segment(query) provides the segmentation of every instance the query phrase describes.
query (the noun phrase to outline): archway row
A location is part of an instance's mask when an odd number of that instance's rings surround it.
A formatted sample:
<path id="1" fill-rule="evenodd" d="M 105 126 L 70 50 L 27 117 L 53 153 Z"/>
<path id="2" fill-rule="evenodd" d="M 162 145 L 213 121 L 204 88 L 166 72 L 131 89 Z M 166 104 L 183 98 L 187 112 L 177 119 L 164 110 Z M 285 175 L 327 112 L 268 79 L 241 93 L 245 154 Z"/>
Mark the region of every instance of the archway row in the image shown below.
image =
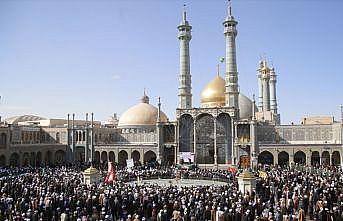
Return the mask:
<path id="1" fill-rule="evenodd" d="M 311 154 L 311 162 L 307 162 L 306 159 L 306 155 L 303 151 L 299 150 L 294 153 L 294 163 L 301 165 L 305 165 L 310 163 L 312 165 L 333 165 L 337 166 L 341 164 L 341 156 L 339 151 L 333 151 L 331 155 L 331 157 L 329 151 L 323 151 L 321 155 L 321 157 L 319 151 L 312 151 Z M 263 164 L 267 164 L 271 165 L 277 163 L 279 165 L 284 166 L 289 165 L 289 155 L 286 151 L 282 151 L 278 153 L 277 157 L 277 162 L 275 162 L 274 156 L 271 152 L 266 150 L 266 151 L 261 152 L 258 157 L 258 163 Z"/>
<path id="2" fill-rule="evenodd" d="M 95 163 L 100 164 L 110 162 L 115 162 L 119 164 L 119 165 L 126 166 L 126 162 L 129 158 L 129 153 L 125 150 L 120 150 L 117 157 L 114 152 L 115 151 L 95 151 L 95 154 L 94 159 Z M 131 157 L 136 165 L 136 163 L 144 163 L 153 162 L 157 160 L 157 156 L 155 152 L 151 150 L 148 151 L 144 153 L 143 158 L 138 150 L 133 150 L 131 153 Z"/>
<path id="3" fill-rule="evenodd" d="M 11 166 L 31 166 L 52 165 L 63 165 L 66 161 L 65 162 L 66 156 L 66 152 L 63 150 L 58 150 L 54 152 L 49 150 L 44 153 L 40 151 L 36 152 L 24 152 L 21 156 L 19 153 L 15 152 L 11 153 L 9 157 L 8 162 L 6 160 L 6 156 L 1 154 L 0 159 L 0 166 L 10 165 Z"/>

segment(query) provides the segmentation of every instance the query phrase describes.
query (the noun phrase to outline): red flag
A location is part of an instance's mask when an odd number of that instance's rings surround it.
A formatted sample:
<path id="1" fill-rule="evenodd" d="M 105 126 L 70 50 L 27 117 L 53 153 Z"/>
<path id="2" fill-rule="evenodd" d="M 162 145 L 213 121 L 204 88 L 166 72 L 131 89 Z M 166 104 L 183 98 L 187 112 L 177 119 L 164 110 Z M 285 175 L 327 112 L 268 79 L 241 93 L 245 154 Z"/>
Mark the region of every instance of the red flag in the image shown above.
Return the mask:
<path id="1" fill-rule="evenodd" d="M 110 183 L 115 181 L 115 172 L 114 167 L 112 162 L 108 162 L 108 172 L 104 182 L 106 183 Z"/>
<path id="2" fill-rule="evenodd" d="M 233 173 L 237 172 L 237 169 L 233 167 L 229 167 L 228 170 L 228 171 Z"/>

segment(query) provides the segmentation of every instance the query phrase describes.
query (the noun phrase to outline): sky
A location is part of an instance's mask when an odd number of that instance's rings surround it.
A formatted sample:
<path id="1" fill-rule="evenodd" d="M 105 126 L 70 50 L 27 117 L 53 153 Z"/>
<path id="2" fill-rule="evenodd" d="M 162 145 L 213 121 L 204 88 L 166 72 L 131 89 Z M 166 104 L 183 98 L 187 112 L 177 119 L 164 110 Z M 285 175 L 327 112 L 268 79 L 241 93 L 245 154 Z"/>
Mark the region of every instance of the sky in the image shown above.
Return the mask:
<path id="1" fill-rule="evenodd" d="M 120 115 L 131 106 L 139 102 L 145 88 L 152 104 L 156 105 L 158 96 L 161 97 L 163 111 L 167 114 L 170 120 L 175 120 L 175 109 L 177 105 L 177 81 L 179 69 L 179 43 L 177 37 L 177 26 L 180 22 L 184 1 L 187 5 L 188 19 L 193 28 L 190 46 L 193 102 L 195 107 L 200 105 L 200 93 L 209 81 L 216 76 L 216 66 L 220 57 L 225 56 L 225 46 L 222 23 L 227 14 L 227 0 L 217 0 L 176 1 L 169 0 L 1 0 L 0 6 L 0 94 L 2 98 L 0 104 L 0 115 L 4 118 L 17 115 L 32 114 L 52 118 L 66 118 L 67 113 L 75 113 L 77 118 L 84 118 L 86 112 L 94 112 L 95 120 L 105 120 L 114 113 Z M 265 57 L 275 68 L 278 76 L 277 87 L 277 94 L 282 123 L 299 122 L 303 116 L 334 116 L 339 120 L 343 89 L 343 27 L 343 1 L 337 0 L 233 0 L 232 5 L 233 14 L 238 22 L 237 49 L 237 60 L 240 91 L 248 97 L 258 94 L 256 70 L 261 56 Z M 225 67 L 221 67 L 221 76 Z"/>

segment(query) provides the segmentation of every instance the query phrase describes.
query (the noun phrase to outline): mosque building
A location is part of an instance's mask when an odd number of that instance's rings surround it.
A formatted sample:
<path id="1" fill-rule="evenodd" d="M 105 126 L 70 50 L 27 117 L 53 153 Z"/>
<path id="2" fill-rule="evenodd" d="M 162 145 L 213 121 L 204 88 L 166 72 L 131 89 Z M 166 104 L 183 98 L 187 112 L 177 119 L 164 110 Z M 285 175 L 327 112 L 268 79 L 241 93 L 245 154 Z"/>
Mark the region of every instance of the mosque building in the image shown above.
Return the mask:
<path id="1" fill-rule="evenodd" d="M 256 105 L 254 96 L 251 100 L 239 90 L 239 85 L 236 52 L 237 22 L 232 14 L 231 5 L 228 6 L 228 14 L 223 23 L 225 45 L 225 72 L 223 78 L 219 72 L 204 88 L 201 93 L 200 107 L 194 107 L 192 100 L 192 83 L 190 57 L 191 26 L 184 10 L 181 22 L 177 28 L 180 47 L 180 59 L 178 85 L 178 103 L 175 120 L 170 120 L 162 110 L 160 99 L 155 107 L 145 92 L 139 102 L 123 113 L 118 120 L 116 114 L 104 123 L 94 120 L 93 113 L 82 120 L 75 120 L 75 114 L 68 115 L 67 119 L 47 119 L 42 117 L 29 115 L 12 117 L 4 120 L 0 127 L 0 165 L 31 165 L 85 162 L 104 163 L 110 160 L 124 166 L 129 158 L 136 163 L 158 162 L 165 165 L 184 163 L 196 163 L 199 167 L 218 168 L 226 168 L 233 165 L 244 167 L 254 166 L 260 163 L 286 165 L 295 164 L 314 165 L 319 164 L 342 165 L 343 159 L 342 132 L 343 118 L 338 122 L 332 117 L 305 117 L 300 124 L 281 125 L 277 96 L 277 73 L 265 60 L 260 61 L 257 68 L 258 96 Z"/>

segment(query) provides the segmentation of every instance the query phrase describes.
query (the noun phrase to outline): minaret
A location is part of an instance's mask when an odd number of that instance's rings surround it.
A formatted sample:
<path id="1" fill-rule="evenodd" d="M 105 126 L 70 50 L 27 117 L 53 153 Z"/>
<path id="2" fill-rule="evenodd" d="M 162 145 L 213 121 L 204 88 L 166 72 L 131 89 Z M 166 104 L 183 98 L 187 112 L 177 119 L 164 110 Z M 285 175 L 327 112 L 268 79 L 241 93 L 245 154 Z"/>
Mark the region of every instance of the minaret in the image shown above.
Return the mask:
<path id="1" fill-rule="evenodd" d="M 257 71 L 258 73 L 257 77 L 258 75 L 258 92 L 259 90 L 258 97 L 258 111 L 261 112 L 263 111 L 263 96 L 262 79 L 260 70 L 262 69 L 263 65 L 263 61 L 260 61 L 259 65 L 259 69 Z"/>
<path id="2" fill-rule="evenodd" d="M 266 61 L 262 61 L 262 64 L 258 70 L 259 72 L 259 78 L 261 79 L 262 91 L 262 100 L 263 106 L 262 110 L 263 112 L 270 111 L 270 93 L 269 86 L 270 74 L 270 70 L 267 65 L 267 63 Z"/>
<path id="3" fill-rule="evenodd" d="M 238 88 L 238 76 L 236 58 L 236 48 L 235 39 L 237 35 L 236 25 L 239 23 L 233 19 L 231 8 L 231 2 L 229 1 L 228 11 L 228 15 L 226 19 L 223 23 L 224 27 L 224 31 L 226 46 L 226 55 L 225 82 L 226 80 L 225 89 L 225 106 L 237 108 L 235 109 L 238 110 L 238 97 L 239 93 Z"/>
<path id="4" fill-rule="evenodd" d="M 191 39 L 191 32 L 192 26 L 190 26 L 187 20 L 186 15 L 186 11 L 184 7 L 182 20 L 179 26 L 177 27 L 179 32 L 178 37 L 180 44 L 180 64 L 179 68 L 180 68 L 179 76 L 178 99 L 178 109 L 185 109 L 192 108 L 192 100 L 191 83 L 190 64 L 189 43 Z"/>
<path id="5" fill-rule="evenodd" d="M 277 81 L 274 66 L 270 71 L 270 78 L 269 82 L 270 90 L 270 105 L 271 111 L 275 114 L 277 114 L 277 106 L 276 89 L 276 83 Z"/>

